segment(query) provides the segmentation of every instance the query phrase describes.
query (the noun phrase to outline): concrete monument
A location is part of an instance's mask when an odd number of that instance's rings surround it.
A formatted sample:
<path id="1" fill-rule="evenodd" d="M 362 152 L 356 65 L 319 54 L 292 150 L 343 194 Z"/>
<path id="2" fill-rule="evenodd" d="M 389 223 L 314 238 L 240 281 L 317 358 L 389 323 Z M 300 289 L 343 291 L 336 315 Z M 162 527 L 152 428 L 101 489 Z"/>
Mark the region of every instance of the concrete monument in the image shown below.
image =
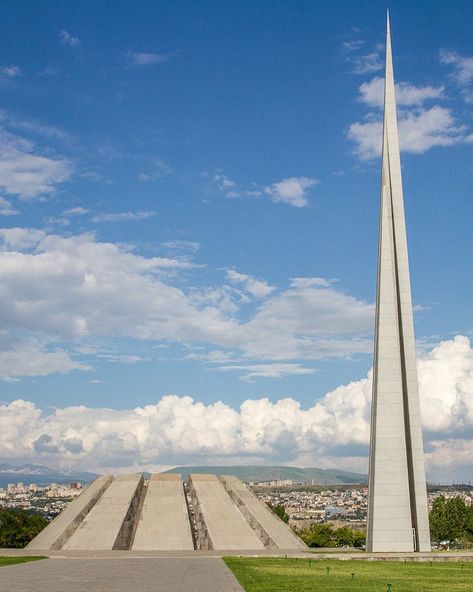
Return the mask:
<path id="1" fill-rule="evenodd" d="M 374 362 L 371 426 L 367 537 L 367 552 L 391 552 L 430 551 L 430 542 L 422 434 L 420 415 L 413 320 L 399 148 L 389 18 L 388 14 L 387 28 L 381 194 Z"/>

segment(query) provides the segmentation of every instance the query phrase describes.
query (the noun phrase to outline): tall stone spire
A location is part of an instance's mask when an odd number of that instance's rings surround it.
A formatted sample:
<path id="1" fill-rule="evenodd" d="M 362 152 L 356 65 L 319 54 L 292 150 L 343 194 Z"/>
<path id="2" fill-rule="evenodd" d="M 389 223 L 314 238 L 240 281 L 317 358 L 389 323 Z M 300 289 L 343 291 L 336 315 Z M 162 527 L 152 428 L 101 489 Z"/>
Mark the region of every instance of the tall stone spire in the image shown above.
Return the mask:
<path id="1" fill-rule="evenodd" d="M 430 551 L 430 542 L 422 434 L 420 415 L 412 307 L 398 135 L 389 18 L 388 13 L 387 22 L 386 56 L 380 221 L 379 234 L 377 292 L 370 452 L 368 516 L 367 531 L 367 552 L 389 552 Z"/>

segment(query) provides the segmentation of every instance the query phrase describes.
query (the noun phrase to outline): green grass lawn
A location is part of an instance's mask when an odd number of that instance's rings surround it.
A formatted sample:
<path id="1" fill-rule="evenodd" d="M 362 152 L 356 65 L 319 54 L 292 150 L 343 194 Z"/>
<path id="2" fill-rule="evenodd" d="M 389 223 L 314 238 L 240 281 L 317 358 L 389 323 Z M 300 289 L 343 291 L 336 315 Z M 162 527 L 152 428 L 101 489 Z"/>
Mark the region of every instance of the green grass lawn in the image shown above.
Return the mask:
<path id="1" fill-rule="evenodd" d="M 225 557 L 224 560 L 247 592 L 387 592 L 390 583 L 392 592 L 448 592 L 452 591 L 473 592 L 473 563 L 454 563 L 421 562 L 411 563 L 377 561 L 335 560 Z"/>
<path id="2" fill-rule="evenodd" d="M 0 567 L 10 565 L 29 562 L 48 558 L 44 556 L 23 556 L 21 557 L 0 557 Z"/>

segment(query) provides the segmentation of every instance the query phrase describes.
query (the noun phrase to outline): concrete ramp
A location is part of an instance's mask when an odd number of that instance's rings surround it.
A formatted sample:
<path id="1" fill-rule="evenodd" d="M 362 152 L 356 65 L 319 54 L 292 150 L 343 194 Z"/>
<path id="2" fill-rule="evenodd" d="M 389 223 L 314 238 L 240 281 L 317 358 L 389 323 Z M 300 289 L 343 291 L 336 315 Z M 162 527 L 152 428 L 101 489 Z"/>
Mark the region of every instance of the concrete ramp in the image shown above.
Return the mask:
<path id="1" fill-rule="evenodd" d="M 190 550 L 194 549 L 186 501 L 182 482 L 179 474 L 157 474 L 151 476 L 132 546 L 132 550 Z"/>
<path id="2" fill-rule="evenodd" d="M 64 544 L 71 536 L 97 502 L 103 493 L 113 480 L 112 476 L 103 476 L 96 479 L 70 504 L 42 531 L 27 545 L 26 549 L 37 550 L 61 549 Z"/>
<path id="3" fill-rule="evenodd" d="M 189 484 L 196 523 L 196 534 L 202 549 L 229 550 L 257 550 L 264 549 L 264 545 L 248 523 L 225 489 L 223 485 L 215 475 L 201 474 L 191 474 L 189 480 Z"/>
<path id="4" fill-rule="evenodd" d="M 287 524 L 280 519 L 246 487 L 244 483 L 234 476 L 222 476 L 221 479 L 228 493 L 239 507 L 242 513 L 258 534 L 263 541 L 266 547 L 287 550 L 307 550 L 306 546 L 294 533 Z"/>
<path id="5" fill-rule="evenodd" d="M 131 541 L 135 516 L 139 503 L 144 481 L 142 475 L 124 475 L 115 477 L 100 499 L 88 514 L 68 541 L 63 546 L 63 550 L 99 550 L 128 549 Z"/>

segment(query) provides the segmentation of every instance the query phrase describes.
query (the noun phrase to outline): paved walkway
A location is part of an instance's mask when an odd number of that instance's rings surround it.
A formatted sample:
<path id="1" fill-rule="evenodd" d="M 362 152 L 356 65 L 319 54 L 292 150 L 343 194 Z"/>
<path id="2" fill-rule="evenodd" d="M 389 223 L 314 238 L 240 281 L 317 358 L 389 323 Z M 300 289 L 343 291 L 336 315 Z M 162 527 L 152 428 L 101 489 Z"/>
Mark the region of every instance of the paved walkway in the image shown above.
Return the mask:
<path id="1" fill-rule="evenodd" d="M 1 589 L 10 592 L 171 592 L 245 592 L 220 558 L 201 558 L 149 558 L 77 559 L 55 558 L 10 566 L 0 567 Z"/>

